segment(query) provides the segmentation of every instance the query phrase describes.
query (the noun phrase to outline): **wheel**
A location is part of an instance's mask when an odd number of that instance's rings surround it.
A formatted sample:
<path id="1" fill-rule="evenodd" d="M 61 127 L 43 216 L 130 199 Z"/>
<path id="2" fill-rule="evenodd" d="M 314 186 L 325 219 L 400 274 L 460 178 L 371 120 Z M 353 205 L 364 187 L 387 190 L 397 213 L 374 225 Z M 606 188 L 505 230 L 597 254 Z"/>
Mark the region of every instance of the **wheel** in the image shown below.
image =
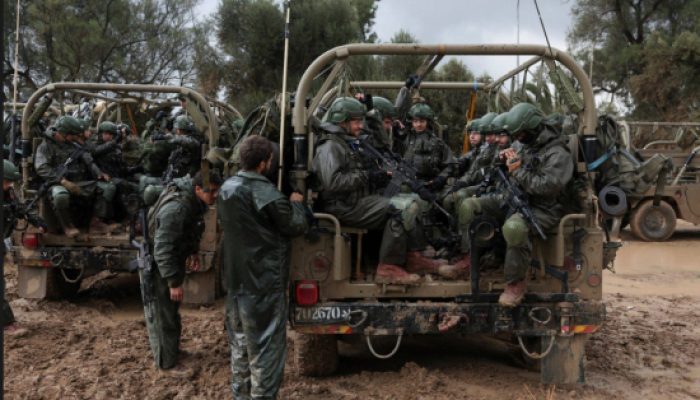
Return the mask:
<path id="1" fill-rule="evenodd" d="M 676 225 L 676 215 L 674 210 L 671 205 L 664 201 L 660 201 L 659 205 L 655 207 L 651 199 L 643 202 L 633 213 L 630 222 L 630 228 L 632 232 L 636 237 L 645 241 L 664 241 L 671 237 L 674 232 Z"/>
<path id="2" fill-rule="evenodd" d="M 325 335 L 296 333 L 294 337 L 294 364 L 299 375 L 304 376 L 327 376 L 333 374 L 336 370 L 338 366 L 338 353 L 337 340 L 334 335 Z"/>

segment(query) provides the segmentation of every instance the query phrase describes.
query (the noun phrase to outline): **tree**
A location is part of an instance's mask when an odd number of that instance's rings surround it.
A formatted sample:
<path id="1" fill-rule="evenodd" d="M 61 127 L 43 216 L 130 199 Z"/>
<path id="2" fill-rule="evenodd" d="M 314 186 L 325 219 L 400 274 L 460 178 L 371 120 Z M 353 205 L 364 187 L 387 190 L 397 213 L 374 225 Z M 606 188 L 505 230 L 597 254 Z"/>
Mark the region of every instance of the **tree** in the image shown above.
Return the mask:
<path id="1" fill-rule="evenodd" d="M 638 76 L 643 75 L 649 77 L 655 73 L 662 72 L 676 76 L 673 80 L 693 78 L 685 75 L 698 66 L 691 58 L 671 57 L 671 63 L 664 65 L 658 64 L 660 54 L 650 43 L 661 45 L 668 52 L 675 42 L 685 33 L 683 43 L 687 44 L 693 41 L 687 34 L 697 34 L 698 26 L 697 22 L 700 18 L 700 0 L 577 0 L 572 9 L 574 25 L 568 36 L 568 42 L 587 71 L 590 61 L 589 53 L 593 50 L 593 84 L 596 91 L 608 93 L 623 100 L 636 116 L 644 118 L 687 118 L 688 112 L 684 116 L 670 112 L 679 108 L 672 103 L 679 101 L 672 96 L 669 104 L 660 104 L 656 107 L 653 102 L 661 100 L 666 103 L 666 99 L 660 99 L 639 84 L 649 81 Z"/>
<path id="2" fill-rule="evenodd" d="M 216 23 L 218 40 L 223 51 L 226 74 L 223 79 L 228 98 L 245 110 L 249 110 L 280 90 L 283 64 L 284 28 L 283 10 L 273 0 L 221 0 Z M 376 11 L 375 1 L 365 0 L 342 1 L 336 0 L 297 0 L 292 3 L 290 21 L 290 46 L 288 76 L 288 87 L 292 90 L 298 82 L 303 72 L 316 57 L 333 47 L 352 42 L 372 41 L 376 36 L 371 31 Z"/>
<path id="3" fill-rule="evenodd" d="M 62 81 L 106 82 L 155 84 L 174 83 L 179 84 L 190 80 L 193 76 L 193 51 L 196 38 L 197 23 L 191 19 L 196 0 L 117 0 L 77 2 L 66 0 L 52 0 L 36 1 L 22 0 L 19 51 L 19 68 L 25 85 L 34 89 L 49 82 Z M 14 48 L 14 35 L 6 32 L 4 78 L 6 85 L 8 75 L 13 74 Z M 15 9 L 4 2 L 7 8 L 5 26 L 8 31 L 14 32 Z"/>

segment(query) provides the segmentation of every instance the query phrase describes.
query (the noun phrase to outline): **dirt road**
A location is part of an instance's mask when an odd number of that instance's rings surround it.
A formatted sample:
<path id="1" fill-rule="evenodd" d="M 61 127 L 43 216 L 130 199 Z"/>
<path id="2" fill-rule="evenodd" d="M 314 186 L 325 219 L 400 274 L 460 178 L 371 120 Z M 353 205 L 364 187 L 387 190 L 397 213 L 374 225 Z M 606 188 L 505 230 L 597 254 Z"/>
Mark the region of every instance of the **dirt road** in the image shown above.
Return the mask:
<path id="1" fill-rule="evenodd" d="M 384 361 L 375 360 L 359 346 L 341 345 L 341 367 L 336 377 L 318 379 L 298 378 L 288 367 L 280 398 L 329 399 L 681 399 L 700 399 L 700 308 L 700 229 L 685 227 L 670 242 L 651 244 L 627 240 L 618 257 L 616 274 L 606 273 L 604 283 L 608 316 L 607 325 L 588 342 L 587 384 L 565 388 L 540 386 L 538 374 L 518 367 L 511 360 L 509 350 L 500 343 L 481 338 L 411 338 L 392 360 Z M 196 370 L 192 379 L 184 380 L 164 375 L 155 370 L 150 356 L 135 276 L 123 276 L 100 280 L 82 292 L 76 300 L 58 302 L 17 299 L 15 292 L 15 271 L 11 266 L 6 275 L 9 297 L 18 320 L 31 331 L 24 337 L 7 339 L 5 392 L 8 399 L 230 399 L 228 354 L 223 323 L 223 304 L 184 310 L 182 347 L 190 353 L 185 362 Z"/>

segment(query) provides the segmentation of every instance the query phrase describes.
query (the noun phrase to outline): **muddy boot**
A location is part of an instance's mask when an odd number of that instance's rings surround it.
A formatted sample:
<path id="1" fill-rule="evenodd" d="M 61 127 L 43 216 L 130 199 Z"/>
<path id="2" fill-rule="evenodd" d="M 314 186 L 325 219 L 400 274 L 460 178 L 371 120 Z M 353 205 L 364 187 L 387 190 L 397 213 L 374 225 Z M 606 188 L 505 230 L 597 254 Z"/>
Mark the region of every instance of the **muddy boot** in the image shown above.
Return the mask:
<path id="1" fill-rule="evenodd" d="M 466 254 L 454 264 L 440 265 L 438 273 L 442 276 L 449 279 L 465 279 L 469 277 L 470 268 L 471 264 L 471 258 L 469 254 Z"/>
<path id="2" fill-rule="evenodd" d="M 375 283 L 384 284 L 414 285 L 420 283 L 420 275 L 409 273 L 401 267 L 396 265 L 381 263 L 377 268 L 375 276 Z"/>
<path id="3" fill-rule="evenodd" d="M 93 217 L 90 224 L 89 230 L 91 234 L 103 234 L 110 233 L 110 227 L 99 219 L 98 217 Z"/>
<path id="4" fill-rule="evenodd" d="M 57 213 L 56 214 L 62 229 L 65 235 L 69 238 L 74 238 L 78 236 L 80 232 L 74 225 L 70 217 L 64 213 Z"/>
<path id="5" fill-rule="evenodd" d="M 64 228 L 63 229 L 65 236 L 69 238 L 73 238 L 77 237 L 80 233 L 80 232 L 76 227 L 71 224 L 67 226 L 62 227 Z"/>
<path id="6" fill-rule="evenodd" d="M 172 368 L 166 369 L 160 369 L 159 371 L 161 375 L 174 377 L 177 378 L 190 378 L 194 376 L 195 372 L 193 369 L 181 363 L 179 363 Z"/>
<path id="7" fill-rule="evenodd" d="M 504 291 L 499 298 L 499 305 L 506 307 L 514 307 L 520 304 L 525 294 L 526 288 L 526 284 L 525 280 L 520 280 L 514 283 L 507 284 Z"/>
<path id="8" fill-rule="evenodd" d="M 407 254 L 406 271 L 414 273 L 438 273 L 440 266 L 447 263 L 447 261 L 442 259 L 432 259 L 424 256 L 418 250 L 413 252 L 408 252 Z"/>

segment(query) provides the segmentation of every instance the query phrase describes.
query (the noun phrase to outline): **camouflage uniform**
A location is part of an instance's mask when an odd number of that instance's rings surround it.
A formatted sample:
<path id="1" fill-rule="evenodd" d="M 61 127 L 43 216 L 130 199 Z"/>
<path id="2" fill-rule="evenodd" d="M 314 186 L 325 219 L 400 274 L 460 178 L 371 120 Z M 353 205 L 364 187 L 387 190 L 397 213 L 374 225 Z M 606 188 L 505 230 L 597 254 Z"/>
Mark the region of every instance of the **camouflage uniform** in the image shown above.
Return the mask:
<path id="1" fill-rule="evenodd" d="M 220 191 L 217 210 L 224 232 L 224 269 L 227 292 L 226 305 L 226 324 L 231 354 L 232 386 L 234 398 L 246 399 L 275 398 L 283 378 L 286 348 L 286 320 L 288 316 L 288 305 L 286 294 L 289 284 L 289 271 L 291 248 L 291 237 L 303 234 L 308 227 L 304 207 L 301 203 L 290 202 L 267 178 L 253 171 L 241 171 L 225 182 Z"/>
<path id="2" fill-rule="evenodd" d="M 325 122 L 320 127 L 325 131 L 319 140 L 312 167 L 319 184 L 319 197 L 318 202 L 320 209 L 337 217 L 341 224 L 353 227 L 373 230 L 384 229 L 384 234 L 380 250 L 380 263 L 404 265 L 406 261 L 406 254 L 407 247 L 417 251 L 425 246 L 423 242 L 414 238 L 414 243 L 410 243 L 411 233 L 417 229 L 411 220 L 403 223 L 401 213 L 392 208 L 390 199 L 370 194 L 369 176 L 363 165 L 359 150 L 358 139 L 349 135 L 339 126 Z"/>
<path id="3" fill-rule="evenodd" d="M 156 365 L 163 369 L 172 368 L 177 363 L 181 331 L 181 324 L 179 312 L 179 303 L 171 300 L 169 289 L 180 287 L 184 282 L 186 270 L 186 261 L 189 256 L 198 252 L 200 239 L 204 229 L 203 216 L 207 209 L 206 205 L 196 197 L 190 177 L 186 177 L 174 179 L 161 195 L 148 214 L 149 229 L 152 234 L 152 252 L 154 261 L 153 276 L 153 288 L 154 301 L 144 303 L 144 310 L 150 345 Z"/>
<path id="4" fill-rule="evenodd" d="M 565 205 L 561 203 L 561 199 L 570 188 L 569 184 L 573 178 L 574 162 L 564 137 L 545 125 L 532 143 L 523 146 L 520 152 L 521 166 L 510 175 L 511 182 L 520 186 L 527 195 L 529 204 L 537 221 L 545 231 L 556 226 L 565 212 Z M 493 217 L 503 224 L 502 231 L 507 244 L 505 260 L 505 279 L 508 284 L 524 279 L 530 261 L 532 246 L 531 234 L 533 230 L 520 214 L 509 208 L 501 192 L 479 198 L 467 198 L 460 203 L 458 210 L 460 228 L 462 232 L 462 253 L 469 253 L 471 249 L 468 228 L 476 215 L 483 214 Z"/>
<path id="5" fill-rule="evenodd" d="M 34 164 L 37 174 L 46 181 L 57 183 L 50 188 L 49 195 L 52 207 L 63 227 L 72 226 L 72 220 L 70 210 L 71 202 L 79 198 L 87 201 L 94 200 L 94 215 L 103 220 L 110 220 L 113 215 L 112 202 L 116 193 L 116 187 L 112 182 L 95 181 L 102 173 L 88 152 L 82 153 L 81 157 L 70 164 L 63 178 L 74 183 L 80 187 L 80 194 L 72 194 L 63 186 L 59 184 L 60 178 L 56 174 L 58 169 L 76 150 L 77 146 L 69 143 L 60 143 L 50 138 L 46 138 L 37 148 Z"/>
<path id="6" fill-rule="evenodd" d="M 454 161 L 451 151 L 447 145 L 431 131 L 417 132 L 411 130 L 404 141 L 405 146 L 405 150 L 403 154 L 404 161 L 412 165 L 416 169 L 418 177 L 421 181 L 426 182 L 431 181 L 439 176 L 446 178 L 451 175 L 451 167 Z"/>

